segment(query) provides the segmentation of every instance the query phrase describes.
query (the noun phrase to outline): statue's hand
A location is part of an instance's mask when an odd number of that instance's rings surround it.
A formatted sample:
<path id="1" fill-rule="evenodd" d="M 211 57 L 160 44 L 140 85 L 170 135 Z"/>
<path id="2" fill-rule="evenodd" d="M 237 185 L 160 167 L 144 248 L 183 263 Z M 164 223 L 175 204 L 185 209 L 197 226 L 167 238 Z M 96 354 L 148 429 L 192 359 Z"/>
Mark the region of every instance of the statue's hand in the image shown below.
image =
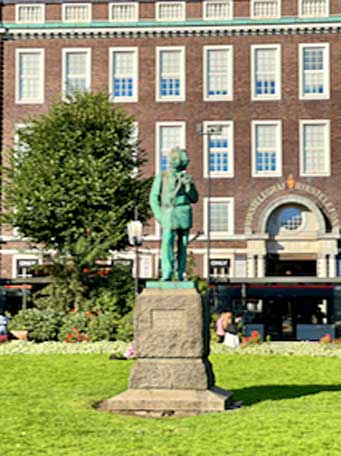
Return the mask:
<path id="1" fill-rule="evenodd" d="M 185 185 L 193 182 L 193 180 L 192 176 L 186 173 L 183 173 L 182 176 L 182 181 Z"/>
<path id="2" fill-rule="evenodd" d="M 193 180 L 192 176 L 187 174 L 183 174 L 182 178 L 182 182 L 185 188 L 186 192 L 190 191 Z"/>

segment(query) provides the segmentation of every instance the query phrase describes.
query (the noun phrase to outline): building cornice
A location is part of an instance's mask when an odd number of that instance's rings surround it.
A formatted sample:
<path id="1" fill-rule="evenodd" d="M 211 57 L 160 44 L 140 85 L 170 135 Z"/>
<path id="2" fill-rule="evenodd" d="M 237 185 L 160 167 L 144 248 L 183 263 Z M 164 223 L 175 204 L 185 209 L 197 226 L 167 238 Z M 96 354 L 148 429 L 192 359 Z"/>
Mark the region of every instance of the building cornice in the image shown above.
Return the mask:
<path id="1" fill-rule="evenodd" d="M 41 24 L 28 24 L 4 23 L 0 24 L 0 33 L 5 35 L 7 39 L 85 38 L 143 38 L 213 36 L 252 36 L 305 35 L 341 33 L 341 16 L 333 16 L 326 18 L 309 19 L 297 18 L 285 18 L 269 20 L 239 19 L 224 21 L 189 20 L 182 22 L 175 22 L 143 21 L 128 23 L 119 23 L 94 21 L 90 23 L 80 23 L 74 24 L 59 22 L 48 22 Z"/>

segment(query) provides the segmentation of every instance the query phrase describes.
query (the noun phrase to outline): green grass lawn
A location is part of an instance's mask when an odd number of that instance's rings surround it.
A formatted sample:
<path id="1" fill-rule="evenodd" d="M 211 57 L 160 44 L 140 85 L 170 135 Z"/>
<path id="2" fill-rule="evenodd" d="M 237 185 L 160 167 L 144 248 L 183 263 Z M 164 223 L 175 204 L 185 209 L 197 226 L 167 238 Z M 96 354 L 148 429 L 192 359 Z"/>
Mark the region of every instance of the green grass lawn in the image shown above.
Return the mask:
<path id="1" fill-rule="evenodd" d="M 318 456 L 341 455 L 341 359 L 304 357 L 215 355 L 211 357 L 218 387 L 234 390 L 235 400 L 242 400 L 245 405 L 242 409 L 188 418 L 168 419 L 148 419 L 100 413 L 92 409 L 92 404 L 102 399 L 110 397 L 126 389 L 131 361 L 108 361 L 108 355 L 28 355 L 0 356 L 1 384 L 0 395 L 1 427 L 0 456 L 108 456 L 115 455 L 168 456 L 225 455 Z"/>

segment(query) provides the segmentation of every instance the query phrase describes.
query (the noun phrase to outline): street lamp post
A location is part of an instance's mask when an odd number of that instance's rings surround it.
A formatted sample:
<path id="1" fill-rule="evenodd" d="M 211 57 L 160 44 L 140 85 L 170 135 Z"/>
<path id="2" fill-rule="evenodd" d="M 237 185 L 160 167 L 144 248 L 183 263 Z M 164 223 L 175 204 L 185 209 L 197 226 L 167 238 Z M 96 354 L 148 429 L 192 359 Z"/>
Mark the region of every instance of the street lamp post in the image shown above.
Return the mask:
<path id="1" fill-rule="evenodd" d="M 142 243 L 142 236 L 143 226 L 141 222 L 137 218 L 137 209 L 135 212 L 135 220 L 128 223 L 128 234 L 130 246 L 131 245 L 135 247 L 135 294 L 137 297 L 138 293 L 139 268 L 139 253 L 138 248 Z"/>
<path id="2" fill-rule="evenodd" d="M 210 205 L 211 195 L 211 168 L 210 155 L 211 137 L 223 134 L 222 133 L 222 126 L 218 125 L 206 125 L 206 127 L 204 123 L 198 123 L 196 129 L 197 133 L 203 136 L 207 136 L 207 149 L 206 153 L 207 167 L 207 176 L 208 180 L 207 185 L 207 276 L 209 286 L 210 284 L 210 261 L 211 239 L 211 209 Z"/>

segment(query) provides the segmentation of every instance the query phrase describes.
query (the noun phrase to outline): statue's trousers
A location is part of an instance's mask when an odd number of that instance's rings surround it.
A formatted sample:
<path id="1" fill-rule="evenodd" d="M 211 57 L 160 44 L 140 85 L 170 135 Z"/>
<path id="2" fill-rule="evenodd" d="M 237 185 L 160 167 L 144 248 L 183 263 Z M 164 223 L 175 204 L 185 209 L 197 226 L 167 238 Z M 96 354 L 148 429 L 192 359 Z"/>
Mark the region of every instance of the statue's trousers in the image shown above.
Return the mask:
<path id="1" fill-rule="evenodd" d="M 173 274 L 174 256 L 174 242 L 176 234 L 176 230 L 167 229 L 163 229 L 162 234 L 162 280 L 170 280 Z"/>
<path id="2" fill-rule="evenodd" d="M 179 280 L 182 280 L 186 267 L 186 251 L 188 243 L 189 230 L 177 230 L 163 229 L 162 240 L 162 264 L 163 280 L 169 280 L 173 277 L 174 259 L 174 243 L 176 235 L 178 236 L 177 262 L 178 266 L 178 270 L 177 272 Z"/>

